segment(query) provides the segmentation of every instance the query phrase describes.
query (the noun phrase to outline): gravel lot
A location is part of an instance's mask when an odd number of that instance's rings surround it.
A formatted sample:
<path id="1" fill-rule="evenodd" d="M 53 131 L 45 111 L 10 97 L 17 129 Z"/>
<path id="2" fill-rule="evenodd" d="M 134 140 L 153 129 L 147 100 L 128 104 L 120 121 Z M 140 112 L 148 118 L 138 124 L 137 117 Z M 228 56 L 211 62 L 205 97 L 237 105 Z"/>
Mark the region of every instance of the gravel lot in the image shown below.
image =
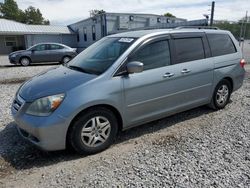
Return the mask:
<path id="1" fill-rule="evenodd" d="M 7 56 L 0 56 L 0 84 L 13 83 L 17 82 L 18 83 L 19 83 L 37 74 L 54 67 L 57 66 L 59 66 L 58 63 L 34 64 L 30 66 L 26 67 L 23 67 L 19 65 L 16 65 L 10 64 Z"/>
<path id="2" fill-rule="evenodd" d="M 20 83 L 14 82 L 0 84 L 0 180 L 0 187 L 115 187 L 250 187 L 250 66 L 247 66 L 248 72 L 242 88 L 233 94 L 231 103 L 223 110 L 213 111 L 205 107 L 201 107 L 150 123 L 121 133 L 113 146 L 104 152 L 89 156 L 80 156 L 66 151 L 52 152 L 48 153 L 40 151 L 19 137 L 15 128 L 15 124 L 11 118 L 9 108 L 13 97 Z M 33 68 L 42 71 L 48 67 L 31 67 L 27 74 L 34 74 Z M 4 70 L 5 75 L 9 75 L 8 71 L 12 71 L 12 68 Z M 11 79 L 12 75 L 6 78 Z"/>

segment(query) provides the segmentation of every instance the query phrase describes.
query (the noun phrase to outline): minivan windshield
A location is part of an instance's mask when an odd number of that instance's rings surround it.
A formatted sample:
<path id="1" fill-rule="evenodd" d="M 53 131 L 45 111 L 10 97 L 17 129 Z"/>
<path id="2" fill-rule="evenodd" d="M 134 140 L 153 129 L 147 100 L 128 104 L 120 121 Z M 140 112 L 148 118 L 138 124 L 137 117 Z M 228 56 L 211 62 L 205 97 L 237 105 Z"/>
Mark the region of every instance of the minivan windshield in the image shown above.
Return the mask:
<path id="1" fill-rule="evenodd" d="M 98 41 L 92 45 L 82 52 L 69 62 L 66 66 L 75 70 L 77 70 L 91 74 L 94 74 L 99 75 L 106 71 L 125 51 L 130 46 L 134 43 L 136 39 L 135 38 L 107 37 Z"/>

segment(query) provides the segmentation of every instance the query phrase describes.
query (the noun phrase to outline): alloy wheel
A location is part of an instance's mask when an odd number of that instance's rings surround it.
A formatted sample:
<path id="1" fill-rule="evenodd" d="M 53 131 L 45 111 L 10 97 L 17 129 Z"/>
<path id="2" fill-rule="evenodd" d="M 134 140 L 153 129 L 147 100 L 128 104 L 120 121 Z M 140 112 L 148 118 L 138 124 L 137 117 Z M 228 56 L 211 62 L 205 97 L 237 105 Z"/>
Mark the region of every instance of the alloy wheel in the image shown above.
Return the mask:
<path id="1" fill-rule="evenodd" d="M 63 59 L 63 63 L 66 63 L 70 61 L 70 58 L 68 57 L 64 57 Z"/>
<path id="2" fill-rule="evenodd" d="M 111 130 L 111 125 L 107 118 L 106 118 L 102 116 L 97 116 L 92 118 L 84 124 L 84 125 L 81 132 L 81 137 L 82 141 L 86 146 L 91 147 L 96 147 L 104 143 L 108 138 L 110 134 Z"/>
<path id="3" fill-rule="evenodd" d="M 216 102 L 220 105 L 222 106 L 223 105 L 227 102 L 229 94 L 229 89 L 227 85 L 221 85 L 221 86 L 218 90 L 216 94 Z"/>
<path id="4" fill-rule="evenodd" d="M 21 60 L 21 64 L 24 66 L 28 66 L 30 64 L 30 60 L 27 58 L 22 58 Z"/>

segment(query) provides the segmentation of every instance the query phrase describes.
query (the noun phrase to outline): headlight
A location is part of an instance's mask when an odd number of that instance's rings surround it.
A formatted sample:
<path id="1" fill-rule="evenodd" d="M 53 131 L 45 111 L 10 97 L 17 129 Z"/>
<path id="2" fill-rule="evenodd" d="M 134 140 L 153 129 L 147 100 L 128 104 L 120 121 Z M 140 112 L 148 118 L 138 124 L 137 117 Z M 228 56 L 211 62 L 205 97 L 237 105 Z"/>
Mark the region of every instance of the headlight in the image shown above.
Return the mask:
<path id="1" fill-rule="evenodd" d="M 59 95 L 55 95 L 42 98 L 38 99 L 31 104 L 27 110 L 26 113 L 27 114 L 38 116 L 48 116 L 59 107 L 65 96 L 65 94 L 57 94 Z"/>

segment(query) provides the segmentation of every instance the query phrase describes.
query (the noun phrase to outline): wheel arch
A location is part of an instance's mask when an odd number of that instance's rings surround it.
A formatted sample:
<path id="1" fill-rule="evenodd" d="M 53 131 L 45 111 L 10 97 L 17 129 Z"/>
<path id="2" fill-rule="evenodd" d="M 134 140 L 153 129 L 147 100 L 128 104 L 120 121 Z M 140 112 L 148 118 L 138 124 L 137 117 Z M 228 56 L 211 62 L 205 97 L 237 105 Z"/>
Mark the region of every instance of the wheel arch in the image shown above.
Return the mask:
<path id="1" fill-rule="evenodd" d="M 82 110 L 76 115 L 75 116 L 71 121 L 69 127 L 67 128 L 66 137 L 66 147 L 70 146 L 69 145 L 69 135 L 71 128 L 73 125 L 73 124 L 81 115 L 82 114 L 87 111 L 93 108 L 100 107 L 101 107 L 111 110 L 114 114 L 117 119 L 118 123 L 118 131 L 121 131 L 123 128 L 123 120 L 121 114 L 114 106 L 107 104 L 100 104 L 96 105 L 90 106 Z"/>
<path id="2" fill-rule="evenodd" d="M 231 88 L 231 93 L 234 89 L 234 85 L 233 80 L 231 77 L 227 76 L 228 77 L 225 77 L 221 80 L 226 80 L 230 82 Z"/>

